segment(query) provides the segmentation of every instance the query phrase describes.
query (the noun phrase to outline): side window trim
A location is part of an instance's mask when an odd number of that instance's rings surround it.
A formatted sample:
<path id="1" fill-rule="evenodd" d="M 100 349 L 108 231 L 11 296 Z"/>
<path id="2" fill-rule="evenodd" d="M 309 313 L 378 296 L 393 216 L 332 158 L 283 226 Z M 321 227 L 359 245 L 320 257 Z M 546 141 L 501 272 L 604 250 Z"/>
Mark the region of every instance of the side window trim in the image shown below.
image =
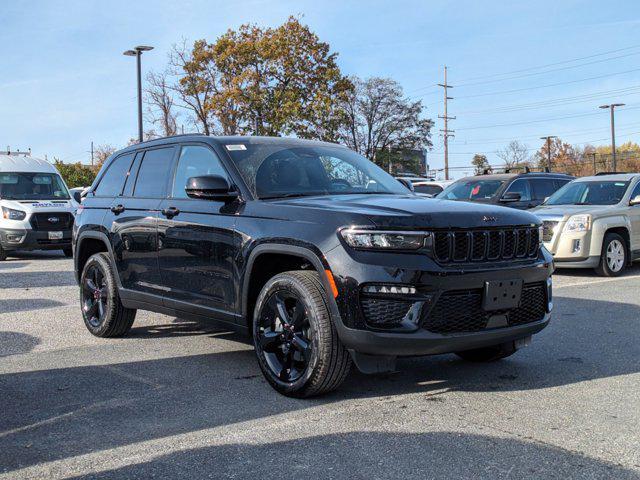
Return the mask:
<path id="1" fill-rule="evenodd" d="M 123 183 L 120 193 L 114 196 L 121 196 L 123 192 L 128 179 L 131 172 L 131 168 L 134 162 L 136 157 L 136 152 L 125 152 L 121 154 L 116 157 L 110 162 L 108 166 L 102 174 L 99 180 L 97 185 L 93 189 L 93 196 L 100 198 L 108 198 L 112 195 L 101 195 L 96 193 L 101 184 L 109 171 L 118 160 L 123 157 L 133 154 L 132 158 L 127 170 L 127 177 Z"/>
<path id="2" fill-rule="evenodd" d="M 232 184 L 236 184 L 225 163 L 215 150 L 208 144 L 203 142 L 186 142 L 178 145 L 177 151 L 174 160 L 172 171 L 170 177 L 170 181 L 167 194 L 165 198 L 177 200 L 195 200 L 188 198 L 174 197 L 173 194 L 179 163 L 182 151 L 184 147 L 194 146 L 203 147 L 209 150 L 216 159 L 224 171 L 227 179 Z M 194 199 L 200 201 L 202 200 Z"/>
<path id="3" fill-rule="evenodd" d="M 164 144 L 152 148 L 148 148 L 141 150 L 139 150 L 136 156 L 140 155 L 140 160 L 137 164 L 137 167 L 135 179 L 131 193 L 131 198 L 142 198 L 163 199 L 167 198 L 168 192 L 168 180 L 165 178 L 164 190 L 160 197 L 136 197 L 136 189 L 139 175 L 146 153 L 154 150 L 165 149 L 169 149 L 173 150 L 172 155 L 170 172 L 174 170 L 176 162 L 176 152 L 179 151 L 178 145 L 174 144 Z"/>

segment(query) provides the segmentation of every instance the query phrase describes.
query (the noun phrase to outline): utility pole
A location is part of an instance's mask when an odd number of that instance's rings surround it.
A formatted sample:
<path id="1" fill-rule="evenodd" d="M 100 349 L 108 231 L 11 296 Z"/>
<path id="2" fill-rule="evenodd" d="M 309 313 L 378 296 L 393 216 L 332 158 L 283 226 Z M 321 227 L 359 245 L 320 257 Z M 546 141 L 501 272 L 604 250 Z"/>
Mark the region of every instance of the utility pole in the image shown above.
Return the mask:
<path id="1" fill-rule="evenodd" d="M 448 104 L 448 100 L 454 98 L 448 96 L 448 89 L 453 87 L 447 83 L 447 67 L 444 65 L 444 83 L 437 85 L 443 87 L 444 95 L 444 115 L 439 115 L 438 118 L 444 119 L 444 128 L 439 131 L 443 132 L 444 144 L 444 158 L 445 180 L 449 180 L 448 148 L 448 137 L 454 137 L 454 131 L 448 129 L 448 120 L 453 120 L 457 117 L 449 117 L 447 108 Z"/>
<path id="2" fill-rule="evenodd" d="M 391 150 L 391 144 L 389 144 L 388 147 L 388 154 L 389 158 L 388 171 L 389 174 L 392 174 L 392 167 Z"/>
<path id="3" fill-rule="evenodd" d="M 546 140 L 547 150 L 548 168 L 550 172 L 551 170 L 551 140 L 559 137 L 555 136 L 547 136 L 545 137 L 540 137 L 540 139 Z"/>
<path id="4" fill-rule="evenodd" d="M 615 143 L 615 132 L 614 115 L 614 111 L 616 107 L 621 107 L 626 104 L 620 103 L 615 103 L 617 104 L 602 105 L 598 108 L 605 109 L 610 109 L 610 124 L 611 128 L 612 150 L 612 169 L 615 173 L 617 170 L 616 152 Z"/>
<path id="5" fill-rule="evenodd" d="M 93 168 L 94 164 L 94 143 L 95 142 L 91 141 L 91 152 L 90 150 L 91 156 L 91 165 Z"/>

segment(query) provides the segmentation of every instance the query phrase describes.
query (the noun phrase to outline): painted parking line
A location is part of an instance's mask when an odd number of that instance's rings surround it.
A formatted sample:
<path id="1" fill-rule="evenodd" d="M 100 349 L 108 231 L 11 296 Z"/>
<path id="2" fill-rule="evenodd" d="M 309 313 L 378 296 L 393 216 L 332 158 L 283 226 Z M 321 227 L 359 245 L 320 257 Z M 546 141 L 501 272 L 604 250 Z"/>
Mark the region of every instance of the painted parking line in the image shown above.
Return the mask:
<path id="1" fill-rule="evenodd" d="M 564 284 L 559 284 L 554 281 L 553 289 L 581 286 L 587 286 L 599 284 L 640 278 L 640 274 L 636 275 L 630 275 L 612 278 L 608 278 L 590 281 L 586 281 L 576 282 Z"/>

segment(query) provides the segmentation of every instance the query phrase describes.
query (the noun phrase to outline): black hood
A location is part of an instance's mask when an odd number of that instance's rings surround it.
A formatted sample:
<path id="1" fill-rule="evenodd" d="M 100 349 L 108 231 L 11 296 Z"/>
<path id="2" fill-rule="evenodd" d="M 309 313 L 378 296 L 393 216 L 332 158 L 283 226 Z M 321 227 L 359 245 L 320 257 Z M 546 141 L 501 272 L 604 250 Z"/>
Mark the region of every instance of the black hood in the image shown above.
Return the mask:
<path id="1" fill-rule="evenodd" d="M 295 198 L 277 201 L 272 203 L 308 209 L 315 209 L 344 214 L 352 214 L 365 217 L 378 227 L 407 228 L 482 228 L 494 226 L 525 225 L 540 223 L 533 214 L 505 207 L 427 198 L 411 195 L 355 195 L 335 195 Z"/>

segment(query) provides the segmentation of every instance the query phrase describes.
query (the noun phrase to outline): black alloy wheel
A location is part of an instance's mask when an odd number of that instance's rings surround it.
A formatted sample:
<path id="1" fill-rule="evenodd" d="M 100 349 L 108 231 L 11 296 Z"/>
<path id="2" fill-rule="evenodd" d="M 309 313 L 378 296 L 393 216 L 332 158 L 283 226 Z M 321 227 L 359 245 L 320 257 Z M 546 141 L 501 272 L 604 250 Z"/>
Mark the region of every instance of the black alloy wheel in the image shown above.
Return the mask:
<path id="1" fill-rule="evenodd" d="M 259 366 L 265 378 L 273 388 L 283 395 L 300 398 L 315 396 L 335 390 L 345 379 L 352 363 L 350 355 L 339 339 L 329 307 L 329 298 L 316 271 L 289 271 L 274 275 L 263 287 L 256 301 L 253 319 L 253 339 Z"/>
<path id="2" fill-rule="evenodd" d="M 122 304 L 117 287 L 116 275 L 106 252 L 102 252 L 93 255 L 89 258 L 84 266 L 80 280 L 80 296 L 81 310 L 85 325 L 92 334 L 99 337 L 118 337 L 124 335 L 130 330 L 135 318 L 136 310 L 127 308 Z"/>
<path id="3" fill-rule="evenodd" d="M 91 265 L 86 269 L 81 287 L 82 308 L 85 319 L 89 324 L 95 328 L 99 328 L 104 322 L 107 310 L 108 295 L 107 287 L 105 283 L 105 275 L 98 263 Z"/>
<path id="4" fill-rule="evenodd" d="M 280 290 L 271 294 L 264 306 L 259 319 L 257 343 L 264 360 L 273 375 L 283 382 L 290 383 L 297 381 L 305 374 L 310 363 L 312 352 L 311 332 L 308 315 L 303 304 L 293 291 Z"/>

